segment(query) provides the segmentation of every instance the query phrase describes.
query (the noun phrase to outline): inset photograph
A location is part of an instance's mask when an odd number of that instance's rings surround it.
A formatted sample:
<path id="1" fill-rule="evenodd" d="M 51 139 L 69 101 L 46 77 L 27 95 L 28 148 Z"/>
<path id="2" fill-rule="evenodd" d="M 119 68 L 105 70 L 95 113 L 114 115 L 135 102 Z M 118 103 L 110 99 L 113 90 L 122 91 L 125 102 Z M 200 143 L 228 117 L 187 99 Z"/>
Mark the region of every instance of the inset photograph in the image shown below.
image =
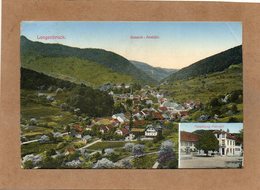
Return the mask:
<path id="1" fill-rule="evenodd" d="M 179 128 L 180 133 L 179 154 L 179 168 L 243 168 L 243 123 L 180 123 Z"/>

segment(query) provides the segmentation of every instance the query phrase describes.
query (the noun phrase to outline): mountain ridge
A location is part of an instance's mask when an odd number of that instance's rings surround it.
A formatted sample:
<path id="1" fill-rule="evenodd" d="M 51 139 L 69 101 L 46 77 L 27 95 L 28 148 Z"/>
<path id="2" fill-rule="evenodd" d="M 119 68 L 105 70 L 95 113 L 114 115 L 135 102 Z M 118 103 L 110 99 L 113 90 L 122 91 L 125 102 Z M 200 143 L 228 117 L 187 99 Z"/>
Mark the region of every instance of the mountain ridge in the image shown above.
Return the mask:
<path id="1" fill-rule="evenodd" d="M 241 64 L 242 62 L 242 45 L 239 45 L 216 54 L 205 58 L 194 63 L 188 66 L 183 68 L 176 72 L 172 74 L 167 78 L 164 80 L 169 81 L 178 80 L 182 79 L 186 79 L 190 77 L 194 77 L 208 74 L 225 70 L 226 69 L 231 65 L 236 64 Z"/>
<path id="2" fill-rule="evenodd" d="M 141 82 L 149 84 L 158 82 L 139 69 L 134 66 L 131 62 L 124 57 L 114 52 L 96 48 L 77 48 L 55 43 L 56 44 L 37 42 L 32 41 L 21 35 L 21 54 L 23 57 L 30 56 L 34 56 L 39 58 L 44 57 L 61 57 L 65 58 L 70 57 L 74 57 L 92 62 L 98 64 L 102 65 L 118 73 L 122 73 L 128 75 Z"/>

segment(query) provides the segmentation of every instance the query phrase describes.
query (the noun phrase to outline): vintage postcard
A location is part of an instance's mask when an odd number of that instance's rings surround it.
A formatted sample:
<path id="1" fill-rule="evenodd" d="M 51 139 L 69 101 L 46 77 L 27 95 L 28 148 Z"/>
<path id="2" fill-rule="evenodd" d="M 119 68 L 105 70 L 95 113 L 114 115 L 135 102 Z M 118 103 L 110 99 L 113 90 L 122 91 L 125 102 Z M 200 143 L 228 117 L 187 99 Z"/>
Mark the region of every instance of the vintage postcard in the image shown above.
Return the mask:
<path id="1" fill-rule="evenodd" d="M 21 107 L 20 119 L 21 135 L 21 167 L 25 169 L 140 169 L 214 168 L 243 168 L 243 100 L 242 22 L 102 22 L 22 21 L 21 26 L 20 46 L 21 58 L 21 89 L 20 93 Z"/>

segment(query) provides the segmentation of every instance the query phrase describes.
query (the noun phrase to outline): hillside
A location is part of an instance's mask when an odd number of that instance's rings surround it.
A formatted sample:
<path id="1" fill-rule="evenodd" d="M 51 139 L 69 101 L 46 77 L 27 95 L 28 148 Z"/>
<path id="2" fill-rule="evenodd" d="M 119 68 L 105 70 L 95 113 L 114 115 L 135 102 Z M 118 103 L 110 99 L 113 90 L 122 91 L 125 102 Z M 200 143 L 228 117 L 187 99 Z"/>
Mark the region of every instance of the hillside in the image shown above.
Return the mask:
<path id="1" fill-rule="evenodd" d="M 58 44 L 47 44 L 39 42 L 34 42 L 29 40 L 25 37 L 21 35 L 21 56 L 22 66 L 28 68 L 50 75 L 53 75 L 56 70 L 52 71 L 52 68 L 44 68 L 44 71 L 41 71 L 43 64 L 46 60 L 49 61 L 58 61 L 55 59 L 61 59 L 67 63 L 70 68 L 63 68 L 63 73 L 57 73 L 58 75 L 66 73 L 66 77 L 70 77 L 75 78 L 75 76 L 70 76 L 71 71 L 75 64 L 69 64 L 67 58 L 73 59 L 74 63 L 80 62 L 81 67 L 77 69 L 88 71 L 87 76 L 88 74 L 88 79 L 92 77 L 92 81 L 89 81 L 85 78 L 78 76 L 77 80 L 93 83 L 93 80 L 97 79 L 97 72 L 99 73 L 98 77 L 103 77 L 109 81 L 98 78 L 99 82 L 97 82 L 98 85 L 103 83 L 112 82 L 121 82 L 138 81 L 142 83 L 156 83 L 156 81 L 150 77 L 145 73 L 137 68 L 129 61 L 125 58 L 113 52 L 108 51 L 100 49 L 88 48 L 84 49 L 76 48 Z M 37 70 L 33 65 L 38 63 L 36 62 L 42 62 L 37 66 Z M 62 65 L 58 66 L 52 66 L 55 67 L 59 67 L 60 68 L 67 65 Z M 112 73 L 112 76 L 108 75 L 108 73 Z M 49 67 L 52 65 L 50 62 L 48 66 Z M 97 71 L 100 68 L 102 72 Z M 87 65 L 85 69 L 85 64 Z M 121 78 L 120 76 L 124 76 Z"/>
<path id="2" fill-rule="evenodd" d="M 83 60 L 78 58 L 72 57 L 42 57 L 26 56 L 22 56 L 22 67 L 25 68 L 44 73 L 50 76 L 61 79 L 69 81 L 76 83 L 81 83 L 85 84 L 89 86 L 99 86 L 105 83 L 111 82 L 112 83 L 123 83 L 121 82 L 130 83 L 136 81 L 132 76 L 116 72 L 102 65 L 91 62 L 87 60 Z"/>
<path id="3" fill-rule="evenodd" d="M 160 81 L 165 78 L 169 76 L 171 74 L 177 71 L 176 69 L 169 69 L 158 67 L 154 67 L 146 63 L 131 60 L 131 61 L 136 67 L 144 72 L 152 78 L 159 82 Z"/>
<path id="4" fill-rule="evenodd" d="M 86 114 L 90 116 L 106 116 L 112 114 L 114 102 L 112 97 L 105 92 L 83 85 L 75 84 L 70 82 L 55 78 L 27 69 L 21 68 L 21 103 L 22 107 L 21 112 L 24 117 L 30 117 L 35 116 L 38 120 L 45 112 L 51 111 L 45 115 L 51 115 L 65 111 L 73 110 L 79 108 L 81 113 Z M 66 109 L 61 109 L 61 104 L 66 104 Z M 52 101 L 48 100 L 48 96 L 54 97 Z"/>
<path id="5" fill-rule="evenodd" d="M 222 71 L 228 68 L 230 65 L 235 64 L 241 64 L 242 62 L 242 45 L 235 47 L 222 52 L 204 59 L 197 62 L 176 72 L 169 76 L 166 80 L 170 82 L 176 80 L 182 79 L 186 79 L 192 77 L 209 74 L 211 73 L 218 72 Z"/>
<path id="6" fill-rule="evenodd" d="M 173 81 L 172 83 L 161 85 L 161 91 L 168 97 L 172 98 L 178 102 L 183 102 L 191 100 L 195 101 L 199 101 L 203 103 L 207 102 L 211 99 L 220 95 L 224 95 L 233 91 L 238 90 L 243 90 L 242 69 L 242 64 L 238 64 L 236 65 L 232 65 L 228 68 L 223 71 L 219 72 L 212 73 L 205 76 L 190 77 L 189 79 L 184 79 Z"/>

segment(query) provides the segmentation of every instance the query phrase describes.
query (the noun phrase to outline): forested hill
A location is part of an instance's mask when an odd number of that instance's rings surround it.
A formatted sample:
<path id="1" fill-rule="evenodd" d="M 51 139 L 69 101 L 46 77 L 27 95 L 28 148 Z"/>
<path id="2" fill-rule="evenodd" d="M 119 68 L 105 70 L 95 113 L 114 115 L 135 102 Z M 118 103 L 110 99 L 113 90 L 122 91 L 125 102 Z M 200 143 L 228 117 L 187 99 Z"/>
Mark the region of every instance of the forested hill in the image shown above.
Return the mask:
<path id="1" fill-rule="evenodd" d="M 166 80 L 170 81 L 182 79 L 186 79 L 192 77 L 203 75 L 216 72 L 222 71 L 226 69 L 231 65 L 236 64 L 242 64 L 242 45 L 240 45 L 222 52 L 206 58 L 195 63 L 178 71 L 177 72 L 170 75 Z"/>
<path id="2" fill-rule="evenodd" d="M 101 49 L 88 48 L 84 49 L 72 47 L 67 46 L 59 44 L 47 44 L 39 42 L 35 42 L 31 41 L 24 36 L 21 36 L 21 45 L 22 67 L 23 65 L 23 61 L 34 61 L 38 59 L 45 58 L 75 58 L 79 59 L 84 60 L 93 64 L 97 64 L 105 68 L 109 69 L 108 73 L 110 72 L 114 72 L 127 75 L 131 77 L 135 80 L 145 83 L 157 83 L 154 79 L 150 77 L 144 72 L 135 67 L 130 61 L 123 57 L 113 52 L 108 51 Z M 91 73 L 95 73 L 94 69 Z M 40 69 L 36 71 L 41 72 Z M 103 82 L 109 82 L 108 80 Z"/>
<path id="3" fill-rule="evenodd" d="M 143 71 L 152 78 L 158 81 L 158 82 L 167 77 L 173 73 L 177 71 L 177 69 L 169 69 L 158 67 L 154 67 L 146 63 L 131 60 L 132 63 L 139 69 Z"/>
<path id="4" fill-rule="evenodd" d="M 37 103 L 41 102 L 41 107 L 44 103 L 44 105 L 53 106 L 47 101 L 42 97 L 37 97 L 37 101 L 34 100 L 32 92 L 45 92 L 46 95 L 51 94 L 50 96 L 54 96 L 58 103 L 59 102 L 61 107 L 62 103 L 66 104 L 66 110 L 73 110 L 79 108 L 81 113 L 87 114 L 89 116 L 97 117 L 106 116 L 110 116 L 113 112 L 114 107 L 114 102 L 112 97 L 106 92 L 101 91 L 97 89 L 94 89 L 83 84 L 78 84 L 72 83 L 68 81 L 62 80 L 39 73 L 25 68 L 21 68 L 21 103 L 23 107 L 25 104 L 28 106 L 33 103 Z M 30 92 L 30 95 L 25 96 L 26 92 Z M 58 96 L 57 94 L 57 90 L 60 89 Z"/>
<path id="5" fill-rule="evenodd" d="M 77 86 L 78 85 L 69 81 L 59 79 L 48 76 L 42 73 L 35 72 L 35 71 L 23 68 L 21 68 L 21 89 L 25 89 L 38 90 L 41 88 L 46 89 L 50 87 L 51 86 L 55 86 L 61 88 L 69 88 L 69 89 Z"/>

